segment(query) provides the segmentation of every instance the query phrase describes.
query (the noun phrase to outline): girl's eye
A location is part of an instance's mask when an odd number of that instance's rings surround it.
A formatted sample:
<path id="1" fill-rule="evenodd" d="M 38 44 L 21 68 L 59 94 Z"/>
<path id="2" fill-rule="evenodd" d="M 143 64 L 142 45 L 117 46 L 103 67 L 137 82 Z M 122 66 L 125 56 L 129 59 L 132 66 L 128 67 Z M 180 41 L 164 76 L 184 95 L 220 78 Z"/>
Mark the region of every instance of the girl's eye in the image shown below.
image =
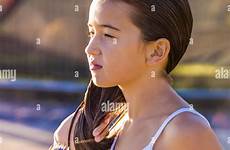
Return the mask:
<path id="1" fill-rule="evenodd" d="M 117 38 L 113 36 L 108 34 L 104 34 L 103 36 L 107 38 L 113 39 Z M 88 33 L 88 37 L 91 38 L 93 37 L 95 33 L 93 31 L 89 31 Z"/>
<path id="2" fill-rule="evenodd" d="M 113 36 L 108 34 L 104 34 L 105 37 L 112 38 L 112 39 L 116 37 Z"/>

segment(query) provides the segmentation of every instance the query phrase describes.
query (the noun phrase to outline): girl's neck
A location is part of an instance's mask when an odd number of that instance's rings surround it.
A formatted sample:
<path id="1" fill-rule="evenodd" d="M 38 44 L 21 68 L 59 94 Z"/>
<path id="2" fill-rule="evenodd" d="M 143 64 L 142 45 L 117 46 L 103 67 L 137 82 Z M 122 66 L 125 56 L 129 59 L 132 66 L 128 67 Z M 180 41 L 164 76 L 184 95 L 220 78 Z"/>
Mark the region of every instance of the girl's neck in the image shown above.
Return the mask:
<path id="1" fill-rule="evenodd" d="M 119 86 L 123 93 L 126 100 L 128 104 L 129 110 L 128 108 L 129 119 L 132 121 L 139 120 L 139 119 L 162 114 L 163 113 L 165 113 L 171 109 L 185 105 L 187 105 L 176 93 L 172 88 L 165 78 L 159 78 L 147 79 L 139 78 L 138 80 L 128 85 L 121 85 Z"/>

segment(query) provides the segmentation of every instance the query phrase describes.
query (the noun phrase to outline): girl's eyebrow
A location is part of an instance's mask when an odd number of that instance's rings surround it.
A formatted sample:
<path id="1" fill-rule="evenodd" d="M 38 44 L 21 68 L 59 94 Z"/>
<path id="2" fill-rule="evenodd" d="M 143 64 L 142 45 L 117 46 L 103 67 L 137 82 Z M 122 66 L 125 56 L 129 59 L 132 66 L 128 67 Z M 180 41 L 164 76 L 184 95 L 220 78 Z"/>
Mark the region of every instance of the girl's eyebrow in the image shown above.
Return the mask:
<path id="1" fill-rule="evenodd" d="M 111 25 L 103 24 L 99 25 L 101 24 L 97 25 L 97 26 L 105 28 L 109 28 L 120 32 L 121 30 Z M 90 24 L 88 24 L 89 27 L 94 27 Z"/>

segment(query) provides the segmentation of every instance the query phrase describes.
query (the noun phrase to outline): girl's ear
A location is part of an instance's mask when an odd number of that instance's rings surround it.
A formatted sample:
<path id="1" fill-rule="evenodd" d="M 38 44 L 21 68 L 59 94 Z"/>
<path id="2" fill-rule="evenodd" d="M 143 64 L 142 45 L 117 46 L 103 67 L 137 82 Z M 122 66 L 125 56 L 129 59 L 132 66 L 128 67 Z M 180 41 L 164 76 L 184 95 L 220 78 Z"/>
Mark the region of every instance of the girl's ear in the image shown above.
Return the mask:
<path id="1" fill-rule="evenodd" d="M 170 49 L 170 44 L 169 40 L 168 40 L 164 38 L 161 38 L 155 41 L 152 41 L 148 43 L 147 42 L 146 51 L 146 61 L 147 65 L 153 65 L 167 61 L 167 59 Z"/>

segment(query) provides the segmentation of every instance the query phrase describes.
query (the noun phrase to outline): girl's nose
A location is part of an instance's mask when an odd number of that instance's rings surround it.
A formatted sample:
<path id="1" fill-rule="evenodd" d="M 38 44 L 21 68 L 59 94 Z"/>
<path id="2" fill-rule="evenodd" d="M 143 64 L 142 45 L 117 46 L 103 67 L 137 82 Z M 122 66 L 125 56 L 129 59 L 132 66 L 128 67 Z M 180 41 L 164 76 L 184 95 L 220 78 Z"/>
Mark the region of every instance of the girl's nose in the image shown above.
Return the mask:
<path id="1" fill-rule="evenodd" d="M 97 43 L 96 42 L 96 41 L 91 40 L 85 49 L 85 53 L 88 55 L 100 55 L 101 54 L 101 50 L 99 48 Z"/>

